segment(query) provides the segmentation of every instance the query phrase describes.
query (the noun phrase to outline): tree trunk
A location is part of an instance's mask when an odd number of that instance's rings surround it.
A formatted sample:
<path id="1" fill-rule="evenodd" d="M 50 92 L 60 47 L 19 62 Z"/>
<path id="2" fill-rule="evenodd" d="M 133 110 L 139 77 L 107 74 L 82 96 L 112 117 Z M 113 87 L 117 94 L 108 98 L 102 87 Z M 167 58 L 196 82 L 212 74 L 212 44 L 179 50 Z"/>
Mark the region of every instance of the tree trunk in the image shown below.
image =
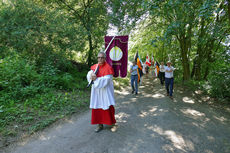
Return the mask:
<path id="1" fill-rule="evenodd" d="M 208 65 L 209 65 L 215 61 L 216 60 L 212 58 L 213 54 L 212 56 L 213 52 L 214 44 L 215 40 L 213 39 L 211 39 L 210 41 L 209 39 L 206 49 L 207 50 L 206 57 L 203 57 L 207 60 L 205 72 L 204 75 L 203 79 L 206 80 L 207 80 L 207 77 L 209 73 L 209 66 L 207 66 Z"/>
<path id="2" fill-rule="evenodd" d="M 89 32 L 88 37 L 89 47 L 88 60 L 88 66 L 91 66 L 92 62 L 92 55 L 93 51 L 92 38 L 91 34 Z"/>
<path id="3" fill-rule="evenodd" d="M 179 40 L 179 41 L 181 49 L 182 64 L 183 68 L 183 80 L 186 81 L 190 79 L 190 70 L 188 56 L 188 51 L 189 45 L 188 47 L 188 42 L 184 36 L 180 39 Z"/>
<path id="4" fill-rule="evenodd" d="M 193 64 L 193 68 L 191 73 L 191 77 L 192 79 L 195 75 L 195 80 L 201 80 L 201 63 L 200 58 L 196 57 L 194 60 Z"/>
<path id="5" fill-rule="evenodd" d="M 190 75 L 191 79 L 193 79 L 195 71 L 196 59 L 194 59 L 193 64 L 192 72 L 191 73 L 191 77 Z"/>
<path id="6" fill-rule="evenodd" d="M 195 71 L 194 72 L 195 76 L 195 80 L 201 80 L 201 64 L 200 59 L 198 59 L 196 64 L 195 67 Z"/>
<path id="7" fill-rule="evenodd" d="M 198 42 L 197 53 L 196 57 L 197 56 L 194 60 L 194 72 L 195 80 L 201 80 L 201 68 L 203 53 L 202 48 L 202 44 L 199 43 L 201 42 Z M 204 35 L 200 35 L 198 39 L 198 41 L 201 40 L 201 39 L 203 36 Z"/>
<path id="8" fill-rule="evenodd" d="M 194 70 L 195 80 L 201 80 L 201 68 L 203 53 L 205 51 L 201 50 L 204 48 L 202 48 L 203 44 L 201 43 L 202 41 L 203 36 L 204 38 L 205 32 L 205 28 L 204 30 L 205 22 L 204 18 L 202 18 L 201 21 L 201 26 L 199 35 L 197 45 L 197 55 L 195 59 L 194 60 Z"/>
<path id="9" fill-rule="evenodd" d="M 207 80 L 207 77 L 209 73 L 209 66 L 206 65 L 205 71 L 203 79 L 206 80 Z"/>
<path id="10" fill-rule="evenodd" d="M 230 0 L 228 0 L 228 12 L 229 24 L 230 26 Z"/>
<path id="11" fill-rule="evenodd" d="M 158 61 L 161 62 L 162 60 L 162 63 L 165 59 L 164 54 L 165 51 L 164 46 L 164 42 L 162 48 L 161 61 Z M 161 63 L 159 63 L 159 64 L 160 64 Z"/>

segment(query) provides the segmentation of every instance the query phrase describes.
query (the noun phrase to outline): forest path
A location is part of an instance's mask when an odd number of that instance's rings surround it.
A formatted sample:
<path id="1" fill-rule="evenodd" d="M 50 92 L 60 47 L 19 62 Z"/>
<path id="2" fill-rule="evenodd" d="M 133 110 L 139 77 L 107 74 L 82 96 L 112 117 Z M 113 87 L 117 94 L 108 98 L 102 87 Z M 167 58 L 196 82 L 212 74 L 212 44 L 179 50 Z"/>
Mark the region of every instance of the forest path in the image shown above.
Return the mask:
<path id="1" fill-rule="evenodd" d="M 116 118 L 118 125 L 117 131 L 113 133 L 107 125 L 99 134 L 94 132 L 95 126 L 90 125 L 91 112 L 87 111 L 79 115 L 76 115 L 62 123 L 47 129 L 32 137 L 17 144 L 9 146 L 4 152 L 7 153 L 85 153 L 93 152 L 98 153 L 181 153 L 230 153 L 230 115 L 229 110 L 211 106 L 206 103 L 202 103 L 183 93 L 175 92 L 173 101 L 165 95 L 165 88 L 159 84 L 159 80 L 150 79 L 145 76 L 143 80 L 143 84 L 139 87 L 139 95 L 134 95 L 130 94 L 131 88 L 127 88 L 127 91 L 120 92 L 116 91 Z"/>

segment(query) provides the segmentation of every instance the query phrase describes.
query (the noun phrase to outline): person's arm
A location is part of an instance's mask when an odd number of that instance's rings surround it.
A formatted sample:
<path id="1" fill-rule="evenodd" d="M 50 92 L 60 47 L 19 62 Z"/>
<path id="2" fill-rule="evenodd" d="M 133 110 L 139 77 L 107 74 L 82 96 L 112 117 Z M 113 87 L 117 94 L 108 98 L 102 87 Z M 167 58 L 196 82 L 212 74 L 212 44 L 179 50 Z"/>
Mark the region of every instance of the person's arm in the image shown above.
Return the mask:
<path id="1" fill-rule="evenodd" d="M 96 78 L 96 80 L 94 82 L 93 87 L 96 88 L 102 88 L 106 87 L 113 78 L 113 75 L 107 75 L 105 76 Z"/>
<path id="2" fill-rule="evenodd" d="M 133 70 L 133 66 L 131 66 L 130 68 L 130 72 L 131 74 L 133 72 L 132 68 Z"/>
<path id="3" fill-rule="evenodd" d="M 174 71 L 174 69 L 171 65 L 170 67 L 165 67 L 165 72 L 169 72 L 169 73 Z"/>
<path id="4" fill-rule="evenodd" d="M 169 72 L 168 68 L 165 66 L 165 72 Z"/>
<path id="5" fill-rule="evenodd" d="M 172 72 L 173 70 L 171 67 L 170 70 L 167 72 Z"/>

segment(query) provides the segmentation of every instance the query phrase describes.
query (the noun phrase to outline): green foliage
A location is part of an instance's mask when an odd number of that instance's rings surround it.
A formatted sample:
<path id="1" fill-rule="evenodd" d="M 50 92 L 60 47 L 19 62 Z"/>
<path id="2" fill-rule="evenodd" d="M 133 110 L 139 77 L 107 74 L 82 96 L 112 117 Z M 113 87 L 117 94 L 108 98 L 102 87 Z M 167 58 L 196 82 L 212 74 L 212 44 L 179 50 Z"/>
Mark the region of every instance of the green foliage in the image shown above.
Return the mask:
<path id="1" fill-rule="evenodd" d="M 220 56 L 218 60 L 212 65 L 213 69 L 210 74 L 208 78 L 209 83 L 208 81 L 207 89 L 208 91 L 213 97 L 230 99 L 230 64 L 229 66 L 230 61 L 230 57 L 229 50 L 227 50 L 227 51 L 219 55 Z"/>
<path id="2" fill-rule="evenodd" d="M 48 0 L 44 2 L 48 5 L 48 7 L 57 9 L 67 16 L 70 21 L 79 26 L 79 33 L 82 33 L 81 42 L 86 43 L 84 47 L 89 51 L 85 52 L 84 53 L 84 62 L 87 62 L 89 66 L 92 64 L 93 59 L 97 54 L 98 53 L 94 50 L 98 50 L 102 48 L 104 34 L 105 36 L 107 31 L 109 23 L 108 12 L 107 14 L 108 9 L 106 7 L 106 0 L 94 0 L 88 1 L 70 0 L 66 1 L 62 0 Z"/>
<path id="3" fill-rule="evenodd" d="M 16 56 L 7 57 L 1 60 L 0 67 L 0 84 L 1 92 L 0 90 L 1 97 L 0 101 L 3 102 L 5 101 L 5 98 L 11 98 L 15 99 L 20 100 L 29 96 L 31 96 L 41 91 L 41 85 L 38 85 L 39 81 L 38 81 L 41 76 L 35 71 L 35 67 L 32 63 L 28 63 L 24 58 L 14 55 Z"/>
<path id="4" fill-rule="evenodd" d="M 130 74 L 127 74 L 129 75 L 124 78 L 122 78 L 118 77 L 113 79 L 114 81 L 114 87 L 116 90 L 120 90 L 125 87 L 129 86 L 130 82 L 129 79 L 130 81 L 129 77 L 130 79 Z"/>
<path id="5" fill-rule="evenodd" d="M 13 48 L 16 52 L 20 53 L 24 57 L 31 61 L 35 62 L 36 65 L 41 66 L 51 60 L 52 64 L 59 68 L 65 66 L 65 60 L 62 59 L 71 58 L 72 54 L 72 50 L 79 51 L 77 50 L 82 50 L 84 46 L 84 42 L 82 42 L 80 37 L 82 36 L 81 28 L 79 26 L 68 20 L 68 16 L 63 15 L 63 13 L 57 10 L 49 10 L 42 6 L 37 5 L 37 4 L 27 0 L 18 0 L 10 4 L 2 4 L 0 11 L 1 16 L 0 19 L 0 47 L 1 51 L 0 55 L 8 54 L 8 49 L 4 48 Z"/>

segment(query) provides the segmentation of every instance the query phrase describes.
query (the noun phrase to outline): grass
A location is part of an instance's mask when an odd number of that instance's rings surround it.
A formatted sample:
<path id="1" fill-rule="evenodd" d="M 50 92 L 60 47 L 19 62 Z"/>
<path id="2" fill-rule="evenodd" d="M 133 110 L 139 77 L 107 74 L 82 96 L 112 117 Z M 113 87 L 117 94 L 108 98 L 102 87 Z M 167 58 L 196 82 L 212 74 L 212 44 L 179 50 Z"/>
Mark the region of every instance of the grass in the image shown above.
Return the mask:
<path id="1" fill-rule="evenodd" d="M 39 95 L 35 95 L 34 97 L 27 99 L 22 103 L 12 103 L 7 109 L 9 110 L 5 116 L 0 116 L 0 137 L 1 137 L 0 141 L 3 141 L 2 145 L 0 148 L 8 144 L 17 139 L 23 135 L 29 135 L 37 131 L 42 130 L 56 121 L 72 114 L 80 112 L 88 109 L 89 104 L 89 100 L 90 90 L 75 90 L 70 92 L 62 91 L 57 91 L 53 90 L 46 93 Z"/>
<path id="2" fill-rule="evenodd" d="M 119 78 L 121 77 L 115 78 L 114 79 L 114 89 L 117 90 L 121 90 L 121 89 L 130 85 L 130 74 L 127 74 L 129 75 L 124 78 Z"/>

